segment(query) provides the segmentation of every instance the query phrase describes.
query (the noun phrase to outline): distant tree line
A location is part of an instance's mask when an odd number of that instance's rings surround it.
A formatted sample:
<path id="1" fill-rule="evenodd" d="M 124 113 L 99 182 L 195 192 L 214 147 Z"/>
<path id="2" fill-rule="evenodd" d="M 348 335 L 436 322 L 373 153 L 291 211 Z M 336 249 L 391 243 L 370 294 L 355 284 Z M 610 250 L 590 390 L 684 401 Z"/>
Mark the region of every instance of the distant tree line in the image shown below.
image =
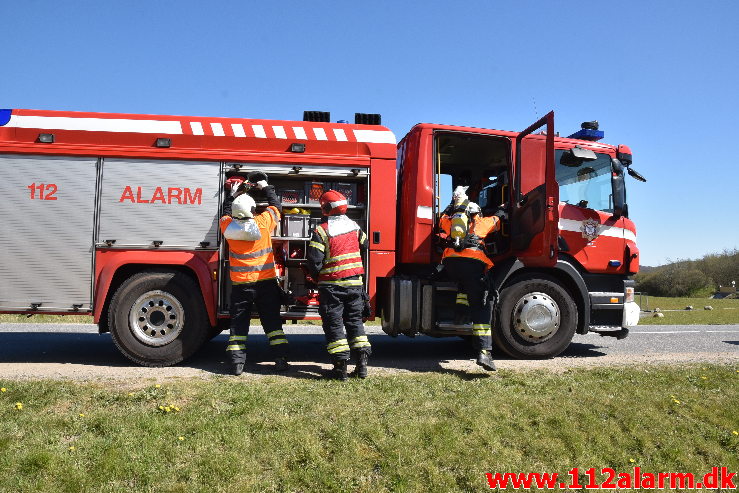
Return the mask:
<path id="1" fill-rule="evenodd" d="M 732 281 L 739 283 L 739 250 L 733 249 L 714 254 L 709 254 L 698 260 L 680 260 L 658 267 L 646 269 L 635 276 L 637 284 L 637 291 L 646 292 L 654 296 L 685 297 L 693 295 L 703 295 L 718 289 L 719 285 L 730 286 Z"/>

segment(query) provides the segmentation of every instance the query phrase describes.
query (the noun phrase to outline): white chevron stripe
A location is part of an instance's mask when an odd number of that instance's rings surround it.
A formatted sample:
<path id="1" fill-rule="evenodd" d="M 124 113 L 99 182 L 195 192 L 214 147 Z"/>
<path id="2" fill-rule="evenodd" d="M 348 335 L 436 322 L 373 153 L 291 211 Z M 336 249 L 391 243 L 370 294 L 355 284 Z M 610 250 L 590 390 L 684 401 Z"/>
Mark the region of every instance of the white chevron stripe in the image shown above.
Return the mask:
<path id="1" fill-rule="evenodd" d="M 183 134 L 182 127 L 179 121 L 142 120 L 124 119 L 83 118 L 61 117 L 28 116 L 11 115 L 9 122 L 4 126 L 8 127 L 90 131 L 166 134 Z"/>
<path id="2" fill-rule="evenodd" d="M 620 238 L 624 238 L 633 242 L 636 242 L 636 235 L 629 229 L 612 226 L 600 225 L 598 228 L 598 236 L 606 236 Z M 584 221 L 559 218 L 559 230 L 581 233 Z"/>

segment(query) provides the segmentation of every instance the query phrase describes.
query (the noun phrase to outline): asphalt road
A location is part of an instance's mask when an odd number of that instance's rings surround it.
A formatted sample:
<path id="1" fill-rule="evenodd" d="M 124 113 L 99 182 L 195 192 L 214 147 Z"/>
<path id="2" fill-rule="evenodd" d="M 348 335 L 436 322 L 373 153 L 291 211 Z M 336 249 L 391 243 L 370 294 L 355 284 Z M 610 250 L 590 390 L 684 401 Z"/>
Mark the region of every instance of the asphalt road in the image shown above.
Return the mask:
<path id="1" fill-rule="evenodd" d="M 132 363 L 119 353 L 109 334 L 98 335 L 96 325 L 78 324 L 0 324 L 0 378 L 55 378 L 89 380 L 123 380 L 146 383 L 166 378 L 195 376 L 208 377 L 226 374 L 225 351 L 227 334 L 223 333 L 211 341 L 190 360 L 172 368 L 142 368 Z M 555 371 L 571 367 L 704 362 L 739 363 L 739 325 L 712 325 L 708 326 L 644 326 L 635 328 L 627 339 L 619 341 L 594 334 L 576 336 L 569 348 L 557 358 L 541 361 L 516 361 L 496 353 L 495 358 L 499 369 L 526 369 L 543 368 Z M 378 327 L 368 327 L 374 353 L 371 359 L 374 373 L 438 372 L 471 374 L 483 372 L 472 361 L 472 355 L 467 343 L 459 338 L 436 339 L 424 336 L 392 338 L 383 334 Z M 290 342 L 293 362 L 289 376 L 300 378 L 317 378 L 328 365 L 323 335 L 319 326 L 285 325 Z M 256 326 L 249 338 L 249 359 L 246 370 L 249 376 L 270 375 L 272 365 L 264 333 Z"/>

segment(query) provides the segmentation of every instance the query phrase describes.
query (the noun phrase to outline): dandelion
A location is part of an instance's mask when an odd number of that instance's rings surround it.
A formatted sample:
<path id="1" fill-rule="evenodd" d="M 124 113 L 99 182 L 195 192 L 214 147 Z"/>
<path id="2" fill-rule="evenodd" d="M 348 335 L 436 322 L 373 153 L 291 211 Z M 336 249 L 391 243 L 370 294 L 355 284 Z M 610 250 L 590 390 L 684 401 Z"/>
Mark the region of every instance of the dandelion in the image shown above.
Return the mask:
<path id="1" fill-rule="evenodd" d="M 0 387 L 0 392 L 4 392 L 3 393 L 7 391 L 8 390 L 4 387 L 2 387 L 1 389 Z"/>
<path id="2" fill-rule="evenodd" d="M 167 413 L 171 412 L 172 409 L 168 406 L 164 408 L 165 412 Z"/>
<path id="3" fill-rule="evenodd" d="M 20 402 L 18 402 L 15 404 L 15 408 L 18 410 L 22 410 L 23 408 L 23 404 Z"/>
<path id="4" fill-rule="evenodd" d="M 72 445 L 73 446 L 69 446 L 69 451 L 75 451 L 76 449 L 76 447 Z"/>
<path id="5" fill-rule="evenodd" d="M 676 399 L 673 399 L 673 402 L 677 404 L 681 404 L 681 401 Z"/>
<path id="6" fill-rule="evenodd" d="M 180 410 L 180 408 L 175 406 L 172 408 L 177 412 L 181 411 Z"/>
<path id="7" fill-rule="evenodd" d="M 179 436 L 178 439 L 180 441 L 184 441 L 184 436 Z"/>
<path id="8" fill-rule="evenodd" d="M 164 410 L 164 406 L 160 405 L 158 407 L 159 410 Z"/>
<path id="9" fill-rule="evenodd" d="M 85 417 L 85 414 L 83 413 L 79 413 L 79 417 Z"/>
<path id="10" fill-rule="evenodd" d="M 128 395 L 129 397 L 133 397 L 134 395 L 134 393 L 133 392 L 129 392 Z"/>
<path id="11" fill-rule="evenodd" d="M 635 459 L 631 458 L 629 460 L 630 463 L 634 463 L 636 462 Z"/>
<path id="12" fill-rule="evenodd" d="M 732 434 L 736 436 L 739 436 L 739 431 L 734 430 L 733 432 L 732 430 Z"/>
<path id="13" fill-rule="evenodd" d="M 155 385 L 154 387 L 158 389 L 159 388 L 162 386 L 159 384 L 155 384 Z"/>
<path id="14" fill-rule="evenodd" d="M 699 377 L 704 380 L 707 380 L 707 378 L 708 377 L 704 376 Z"/>

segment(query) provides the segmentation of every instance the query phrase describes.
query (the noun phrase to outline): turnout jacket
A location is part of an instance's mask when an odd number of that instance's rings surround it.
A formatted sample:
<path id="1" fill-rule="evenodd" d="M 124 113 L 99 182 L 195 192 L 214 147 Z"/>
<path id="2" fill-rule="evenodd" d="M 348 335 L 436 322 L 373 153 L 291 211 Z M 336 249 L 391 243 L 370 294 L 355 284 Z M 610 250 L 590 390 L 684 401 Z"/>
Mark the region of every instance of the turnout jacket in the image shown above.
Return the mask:
<path id="1" fill-rule="evenodd" d="M 307 266 L 310 274 L 320 286 L 336 285 L 345 286 L 363 286 L 362 277 L 364 271 L 361 254 L 368 248 L 368 240 L 366 235 L 355 222 L 344 215 L 324 217 L 323 222 L 313 231 L 307 250 Z"/>
<path id="2" fill-rule="evenodd" d="M 229 253 L 230 275 L 232 283 L 237 284 L 251 283 L 264 280 L 276 278 L 275 263 L 272 245 L 271 234 L 280 219 L 279 201 L 274 190 L 274 186 L 267 186 L 263 190 L 267 198 L 268 206 L 264 212 L 255 215 L 254 219 L 262 236 L 257 241 L 228 240 Z M 231 208 L 234 198 L 229 196 L 224 203 L 224 215 L 220 220 L 220 230 L 224 234 L 230 223 L 237 220 L 231 217 Z"/>
<path id="3" fill-rule="evenodd" d="M 485 270 L 489 269 L 494 265 L 484 251 L 483 245 L 484 239 L 489 233 L 500 229 L 500 220 L 497 216 L 483 217 L 478 214 L 470 223 L 469 232 L 480 238 L 480 246 L 476 248 L 466 248 L 458 252 L 454 248 L 448 247 L 443 252 L 442 259 L 457 257 L 475 259 L 485 264 Z M 449 236 L 451 227 L 451 217 L 445 214 L 441 218 L 439 224 L 440 229 L 443 235 Z"/>

